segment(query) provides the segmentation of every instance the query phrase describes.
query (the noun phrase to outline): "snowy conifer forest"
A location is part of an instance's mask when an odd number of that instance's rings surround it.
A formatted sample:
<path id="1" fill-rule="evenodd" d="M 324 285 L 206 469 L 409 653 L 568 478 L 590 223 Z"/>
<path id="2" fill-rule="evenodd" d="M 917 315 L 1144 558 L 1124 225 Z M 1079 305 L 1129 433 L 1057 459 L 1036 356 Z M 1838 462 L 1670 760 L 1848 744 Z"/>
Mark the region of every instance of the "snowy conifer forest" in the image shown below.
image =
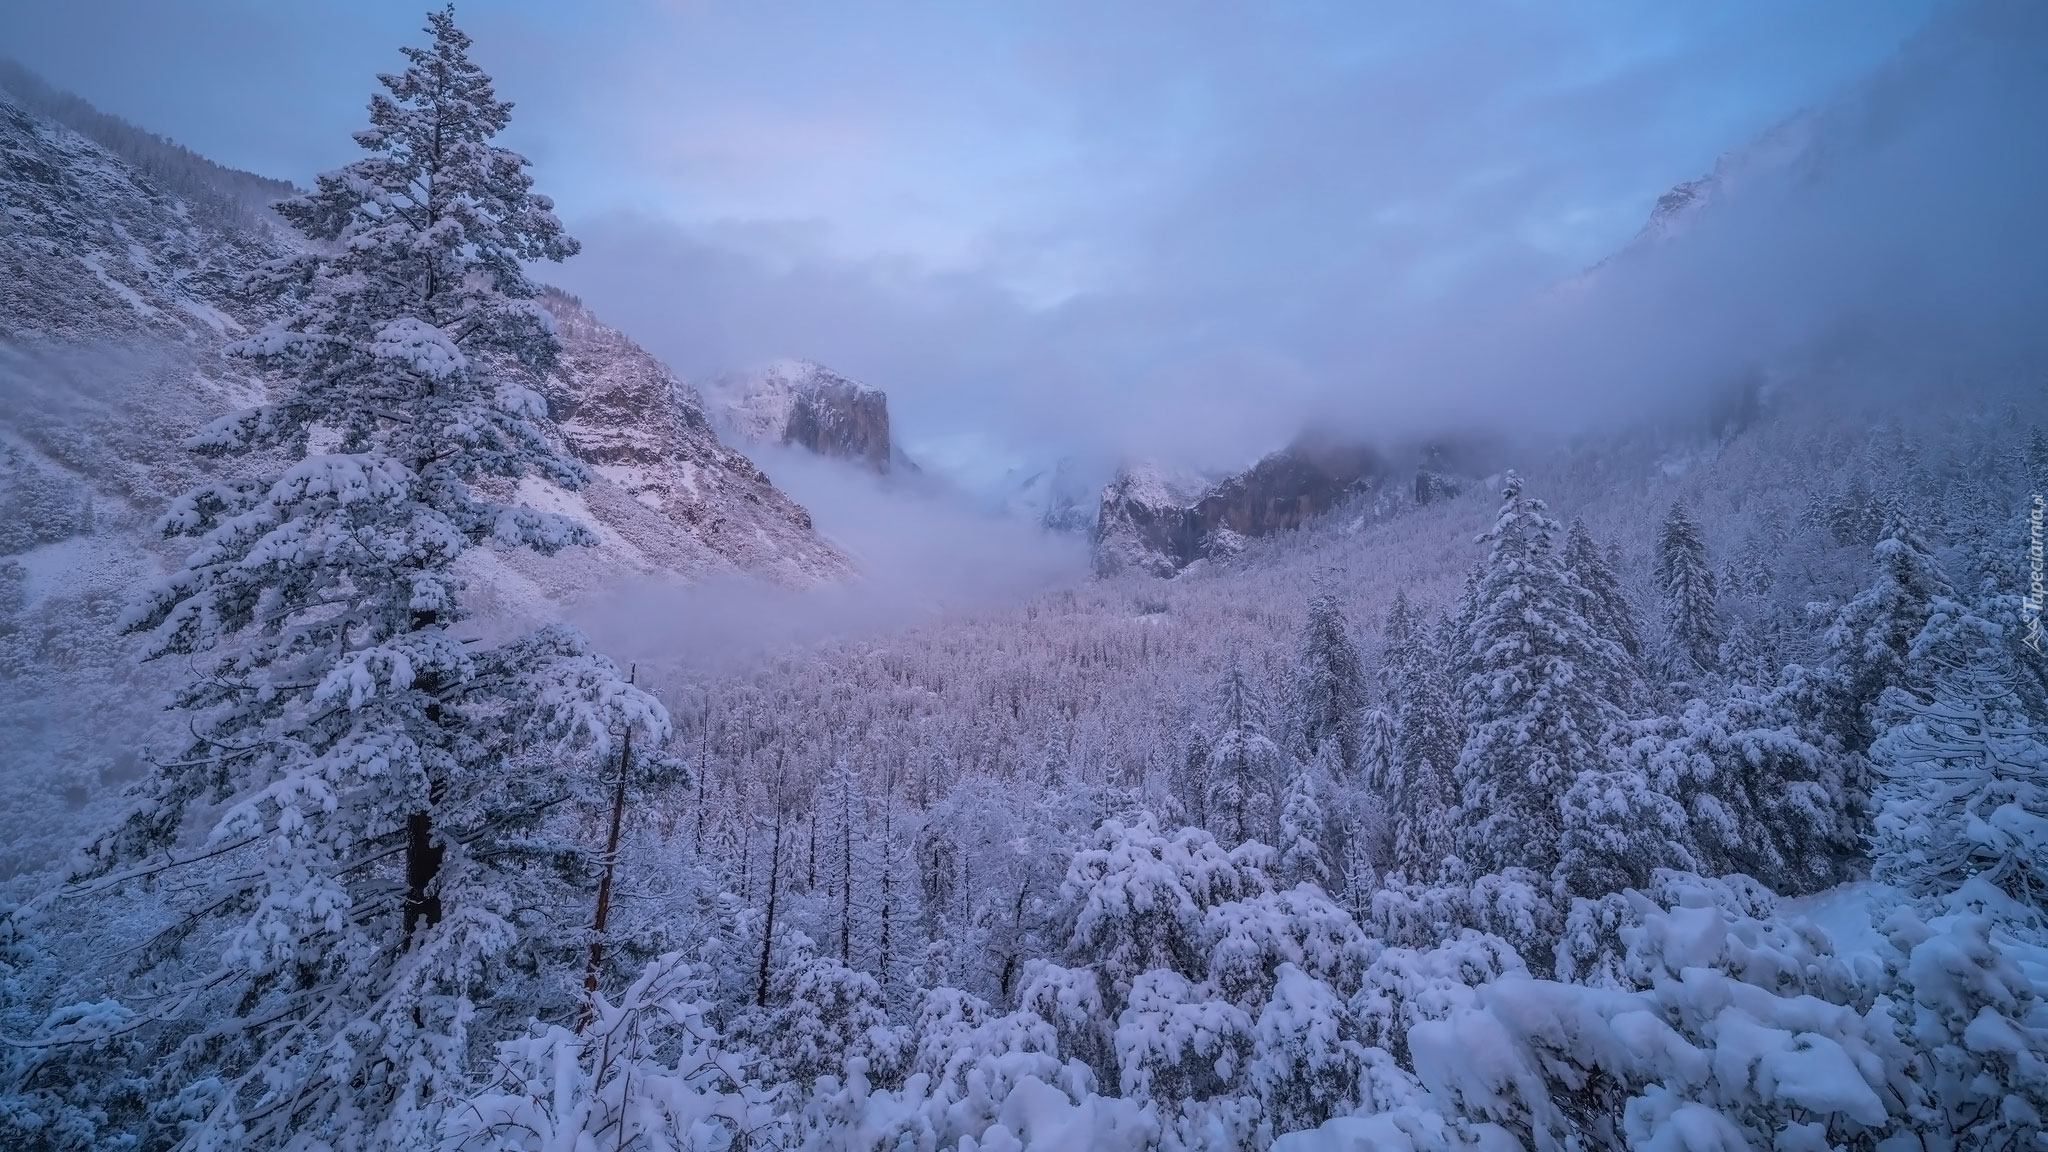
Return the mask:
<path id="1" fill-rule="evenodd" d="M 348 157 L 305 190 L 219 166 L 10 68 L 0 72 L 0 517 L 0 1150 L 1260 1152 L 2048 1151 L 2048 660 L 2040 652 L 2048 446 L 2048 328 L 1902 353 L 1863 326 L 1776 354 L 1702 404 L 1384 465 L 1281 529 L 1215 528 L 1195 558 L 1072 570 L 1030 592 L 707 655 L 647 616 L 615 653 L 574 627 L 582 590 L 626 570 L 681 588 L 748 573 L 801 598 L 862 568 L 726 436 L 704 396 L 548 280 L 580 247 L 506 134 L 515 117 L 449 8 L 382 75 Z M 1887 81 L 1960 61 L 2005 99 L 2042 97 L 2048 22 L 2019 0 L 1962 6 Z M 1175 494 L 1131 466 L 1105 491 L 1095 544 L 1127 556 Z M 1876 98 L 1811 115 L 1798 166 L 1839 161 Z M 1659 259 L 1662 223 L 1563 293 Z M 871 408 L 818 420 L 862 459 Z"/>

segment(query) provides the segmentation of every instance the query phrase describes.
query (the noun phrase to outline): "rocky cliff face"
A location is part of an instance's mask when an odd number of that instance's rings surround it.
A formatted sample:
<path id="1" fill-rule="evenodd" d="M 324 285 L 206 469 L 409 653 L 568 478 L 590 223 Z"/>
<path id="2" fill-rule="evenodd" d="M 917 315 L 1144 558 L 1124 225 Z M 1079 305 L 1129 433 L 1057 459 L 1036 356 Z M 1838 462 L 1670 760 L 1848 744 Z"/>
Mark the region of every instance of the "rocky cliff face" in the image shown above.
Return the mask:
<path id="1" fill-rule="evenodd" d="M 1168 473 L 1150 465 L 1125 467 L 1103 491 L 1094 539 L 1094 568 L 1100 576 L 1136 571 L 1164 577 L 1173 575 L 1197 560 L 1234 554 L 1248 540 L 1286 532 L 1352 498 L 1383 488 L 1392 472 L 1375 451 L 1358 445 L 1300 443 L 1270 454 L 1246 471 L 1215 479 Z"/>
<path id="2" fill-rule="evenodd" d="M 691 573 L 728 563 L 797 584 L 848 573 L 846 561 L 814 534 L 808 512 L 776 487 L 742 452 L 718 440 L 698 393 L 637 344 L 600 321 L 572 297 L 551 291 L 544 300 L 557 321 L 564 345 L 561 370 L 547 391 L 551 412 L 571 452 L 591 468 L 595 481 L 581 493 L 602 525 L 648 567 Z"/>
<path id="3" fill-rule="evenodd" d="M 1191 474 L 1170 472 L 1148 462 L 1125 465 L 1102 491 L 1093 540 L 1093 568 L 1099 576 L 1115 576 L 1129 571 L 1167 578 L 1205 554 L 1205 542 L 1196 529 L 1192 509 L 1211 485 L 1209 480 Z"/>
<path id="4" fill-rule="evenodd" d="M 817 455 L 850 460 L 881 475 L 896 469 L 917 471 L 892 442 L 886 393 L 849 379 L 809 360 L 778 361 L 758 371 L 721 378 L 707 389 L 723 425 L 740 438 L 753 442 L 796 446 Z"/>

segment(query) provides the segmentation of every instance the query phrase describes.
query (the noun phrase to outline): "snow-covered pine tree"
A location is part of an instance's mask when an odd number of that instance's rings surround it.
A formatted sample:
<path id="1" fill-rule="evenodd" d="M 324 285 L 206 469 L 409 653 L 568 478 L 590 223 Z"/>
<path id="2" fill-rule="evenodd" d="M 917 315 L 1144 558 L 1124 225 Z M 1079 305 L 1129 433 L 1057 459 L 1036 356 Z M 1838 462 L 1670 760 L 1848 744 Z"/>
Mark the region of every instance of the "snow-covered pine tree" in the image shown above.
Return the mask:
<path id="1" fill-rule="evenodd" d="M 1319 793 L 1325 785 L 1320 777 L 1335 757 L 1334 741 L 1326 741 L 1315 759 L 1306 765 L 1296 761 L 1283 796 L 1279 823 L 1278 863 L 1282 879 L 1290 884 L 1309 883 L 1326 886 L 1332 871 L 1325 831 L 1327 819 Z"/>
<path id="2" fill-rule="evenodd" d="M 1311 759 L 1325 740 L 1334 740 L 1341 766 L 1339 779 L 1346 779 L 1357 767 L 1360 739 L 1357 727 L 1365 701 L 1362 662 L 1336 595 L 1323 589 L 1310 597 L 1294 666 L 1293 702 L 1294 720 L 1292 751 L 1298 758 Z"/>
<path id="3" fill-rule="evenodd" d="M 863 930 L 868 893 L 861 875 L 868 854 L 867 801 L 860 777 L 850 757 L 841 753 L 824 776 L 817 803 L 827 832 L 824 844 L 824 883 L 831 907 L 826 912 L 827 946 L 835 951 L 840 965 L 853 966 L 855 934 Z"/>
<path id="4" fill-rule="evenodd" d="M 1574 518 L 1567 531 L 1564 553 L 1564 561 L 1586 596 L 1581 612 L 1601 635 L 1619 646 L 1627 659 L 1616 667 L 1623 679 L 1610 688 L 1611 700 L 1632 701 L 1639 693 L 1641 646 L 1634 608 L 1623 591 L 1616 570 L 1593 537 L 1583 519 Z"/>
<path id="5" fill-rule="evenodd" d="M 1888 690 L 1879 713 L 1887 728 L 1871 751 L 1881 776 L 1872 849 L 1877 878 L 1920 895 L 1952 892 L 1972 878 L 1982 878 L 2016 901 L 2048 915 L 2048 732 L 2029 715 L 2014 688 L 2016 678 L 2002 628 L 1950 600 L 1940 600 L 1909 652 L 1907 687 Z"/>
<path id="6" fill-rule="evenodd" d="M 1276 794 L 1281 786 L 1281 753 L 1267 734 L 1264 703 L 1242 664 L 1233 662 L 1223 678 L 1217 708 L 1216 733 L 1210 745 L 1206 773 L 1207 793 L 1205 807 L 1210 829 L 1227 848 L 1273 835 L 1277 813 Z"/>
<path id="7" fill-rule="evenodd" d="M 1917 1052 L 1929 1100 L 1914 1120 L 1915 1131 L 1954 1148 L 2022 1148 L 2048 1126 L 2048 984 L 2039 975 L 2048 944 L 2048 729 L 2030 717 L 2014 688 L 2015 672 L 2002 627 L 1949 600 L 1937 600 L 1926 625 L 1908 651 L 1905 687 L 1888 688 L 1877 713 L 1884 730 L 1871 751 L 1882 778 L 1872 845 L 1875 876 L 1921 898 L 1917 909 L 1926 921 L 1902 911 L 1888 919 L 1886 932 L 1903 952 L 1902 985 L 1890 1008 L 1904 1040 Z"/>
<path id="8" fill-rule="evenodd" d="M 71 892 L 101 891 L 177 872 L 171 925 L 143 949 L 136 1027 L 163 1045 L 153 1069 L 161 1123 L 144 1141 L 186 1147 L 270 1148 L 294 1141 L 336 1148 L 426 1146 L 478 1025 L 475 995 L 536 905 L 534 855 L 569 852 L 536 833 L 546 815 L 574 797 L 615 735 L 633 728 L 650 749 L 667 736 L 666 713 L 571 631 L 555 627 L 492 648 L 455 632 L 465 614 L 455 560 L 472 545 L 555 549 L 591 538 L 579 523 L 485 495 L 479 481 L 533 474 L 573 486 L 580 470 L 548 445 L 533 381 L 552 366 L 559 346 L 522 263 L 576 252 L 516 154 L 491 144 L 510 114 L 466 52 L 469 42 L 446 11 L 430 15 L 431 47 L 406 49 L 409 67 L 383 79 L 358 142 L 370 153 L 277 209 L 308 241 L 302 252 L 268 269 L 262 282 L 282 299 L 283 318 L 232 350 L 277 374 L 271 401 L 217 422 L 194 439 L 200 451 L 288 459 L 282 469 L 200 489 L 175 503 L 164 530 L 199 541 L 183 567 L 144 598 L 126 624 L 153 633 L 150 655 L 191 659 L 198 674 L 177 696 L 196 738 L 180 755 L 154 764 L 125 820 L 97 841 Z M 316 429 L 338 438 L 332 451 L 312 447 Z"/>
<path id="9" fill-rule="evenodd" d="M 1387 618 L 1382 659 L 1388 700 L 1395 709 L 1392 757 L 1403 785 L 1390 810 L 1393 845 L 1393 867 L 1413 881 L 1433 876 L 1440 861 L 1452 851 L 1447 824 L 1456 786 L 1452 774 L 1463 740 L 1458 704 L 1448 669 L 1445 643 L 1450 631 L 1447 621 L 1432 628 L 1410 608 L 1404 594 L 1398 594 Z"/>
<path id="10" fill-rule="evenodd" d="M 1695 870 L 1698 862 L 1687 847 L 1687 813 L 1632 764 L 1621 763 L 1580 771 L 1560 801 L 1562 828 L 1559 859 L 1551 878 L 1565 891 L 1581 897 L 1598 897 L 1625 889 L 1646 887 L 1660 868 Z"/>
<path id="11" fill-rule="evenodd" d="M 1559 527 L 1539 500 L 1525 496 L 1520 476 L 1509 472 L 1496 525 L 1483 538 L 1491 546 L 1467 592 L 1461 640 L 1464 678 L 1459 688 L 1469 733 L 1456 764 L 1458 802 L 1452 821 L 1457 855 L 1479 875 L 1519 866 L 1547 874 L 1559 861 L 1562 827 L 1559 801 L 1581 772 L 1599 768 L 1611 759 L 1606 737 L 1622 719 L 1618 708 L 1600 695 L 1602 686 L 1614 682 L 1616 664 L 1626 658 L 1618 643 L 1601 636 L 1580 610 L 1585 598 L 1554 543 Z"/>
<path id="12" fill-rule="evenodd" d="M 2031 562 L 2037 514 L 2048 520 L 2048 481 L 2042 487 L 2027 495 L 2019 508 L 1999 522 L 1988 523 L 1974 543 L 1971 567 L 1976 576 L 1975 594 L 1967 600 L 1973 614 L 2000 625 L 2005 634 L 2012 665 L 2017 675 L 2014 687 L 2031 716 L 2048 724 L 2048 661 L 2041 650 L 2048 647 L 2048 618 L 2044 618 L 2042 600 L 2032 592 L 2034 573 Z"/>
<path id="13" fill-rule="evenodd" d="M 1785 894 L 1813 891 L 1838 881 L 1843 868 L 1862 848 L 1850 831 L 1842 797 L 1845 762 L 1838 749 L 1805 738 L 1787 709 L 1770 697 L 1738 689 L 1714 700 L 1694 699 L 1680 714 L 1637 722 L 1626 758 L 1630 769 L 1682 808 L 1686 825 L 1676 838 L 1693 858 L 1685 867 L 1710 875 L 1742 874 L 1769 878 Z"/>
<path id="14" fill-rule="evenodd" d="M 1717 582 L 1697 523 L 1681 502 L 1674 503 L 1658 532 L 1655 575 L 1665 600 L 1671 661 L 1679 675 L 1688 678 L 1716 670 L 1723 629 L 1719 615 Z"/>
<path id="15" fill-rule="evenodd" d="M 1931 616 L 1937 600 L 1957 598 L 1933 551 L 1905 517 L 1893 512 L 1873 550 L 1878 573 L 1870 586 L 1837 611 L 1826 638 L 1844 696 L 1843 705 L 1851 731 L 1841 733 L 1844 745 L 1857 752 L 1865 751 L 1876 734 L 1875 713 L 1887 688 L 1904 684 L 1909 650 Z"/>
<path id="16" fill-rule="evenodd" d="M 1427 622 L 1408 597 L 1404 588 L 1395 592 L 1383 622 L 1376 674 L 1382 696 L 1397 714 L 1401 705 L 1403 686 L 1412 667 L 1427 656 L 1426 647 L 1430 638 Z"/>
<path id="17" fill-rule="evenodd" d="M 1399 754 L 1397 729 L 1392 718 L 1381 708 L 1368 708 L 1359 717 L 1357 758 L 1352 775 L 1355 780 L 1374 792 L 1390 807 L 1398 806 L 1400 798 L 1406 789 L 1406 774 Z"/>

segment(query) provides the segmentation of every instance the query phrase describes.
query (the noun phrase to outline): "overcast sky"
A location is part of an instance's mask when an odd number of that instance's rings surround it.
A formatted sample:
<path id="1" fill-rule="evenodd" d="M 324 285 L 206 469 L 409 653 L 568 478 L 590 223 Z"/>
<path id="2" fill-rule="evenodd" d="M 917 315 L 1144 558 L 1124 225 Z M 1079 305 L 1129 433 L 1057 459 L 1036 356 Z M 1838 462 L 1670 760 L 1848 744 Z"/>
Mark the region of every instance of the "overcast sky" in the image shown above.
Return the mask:
<path id="1" fill-rule="evenodd" d="M 1566 277 L 1626 243 L 1662 191 L 1875 66 L 1928 19 L 1935 0 L 1566 0 L 1434 3 L 504 3 L 473 0 L 457 8 L 480 60 L 518 107 L 510 134 L 588 251 L 550 275 L 693 377 L 781 355 L 809 356 L 887 389 L 911 449 L 994 462 L 1047 447 L 1180 452 L 1209 460 L 1251 453 L 1291 436 L 1319 396 L 1365 402 L 1400 384 L 1371 371 L 1372 339 L 1441 309 L 1508 300 Z M 375 72 L 396 67 L 398 44 L 422 41 L 417 1 L 27 0 L 0 6 L 0 47 L 59 86 L 228 164 L 300 181 L 348 159 Z"/>

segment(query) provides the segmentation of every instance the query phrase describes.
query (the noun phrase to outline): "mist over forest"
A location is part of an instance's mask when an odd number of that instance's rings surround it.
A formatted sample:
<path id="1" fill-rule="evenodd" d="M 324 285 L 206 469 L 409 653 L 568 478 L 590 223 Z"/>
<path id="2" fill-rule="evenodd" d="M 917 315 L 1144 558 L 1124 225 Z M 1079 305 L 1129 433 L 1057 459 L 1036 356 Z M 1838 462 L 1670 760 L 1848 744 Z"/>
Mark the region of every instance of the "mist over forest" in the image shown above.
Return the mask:
<path id="1" fill-rule="evenodd" d="M 546 7 L 521 0 L 274 8 L 101 1 L 0 11 L 0 1149 L 28 1152 L 1069 1152 L 2048 1152 L 2048 219 L 2048 9 L 2029 0 L 1437 6 Z"/>

